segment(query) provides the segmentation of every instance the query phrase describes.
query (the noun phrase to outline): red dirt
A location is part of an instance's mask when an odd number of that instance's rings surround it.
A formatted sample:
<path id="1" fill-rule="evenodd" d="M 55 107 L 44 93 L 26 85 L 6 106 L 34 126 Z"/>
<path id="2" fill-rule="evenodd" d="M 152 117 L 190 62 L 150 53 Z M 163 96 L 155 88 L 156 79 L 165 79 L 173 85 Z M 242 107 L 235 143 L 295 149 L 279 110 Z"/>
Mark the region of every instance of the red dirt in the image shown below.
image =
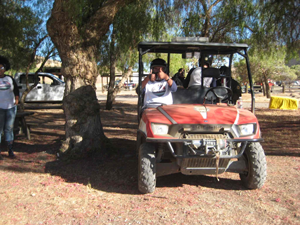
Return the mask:
<path id="1" fill-rule="evenodd" d="M 300 129 L 300 111 L 286 111 L 265 109 L 256 111 L 265 141 L 262 144 L 267 155 L 268 171 L 267 181 L 261 190 L 247 190 L 243 187 L 237 174 L 226 173 L 221 175 L 219 183 L 214 176 L 185 176 L 181 174 L 176 174 L 158 178 L 156 191 L 152 194 L 143 195 L 138 193 L 137 186 L 137 159 L 135 154 L 136 144 L 135 140 L 137 124 L 136 113 L 136 105 L 129 103 L 117 103 L 112 111 L 100 110 L 105 133 L 111 140 L 118 153 L 109 159 L 93 158 L 64 162 L 56 159 L 56 154 L 64 137 L 64 118 L 63 111 L 59 109 L 30 109 L 36 113 L 28 119 L 32 133 L 32 139 L 28 140 L 23 136 L 17 136 L 15 143 L 16 159 L 9 159 L 6 152 L 2 152 L 4 160 L 0 162 L 0 205 L 1 211 L 0 224 L 300 224 L 300 184 L 299 180 L 300 170 L 300 147 L 299 143 Z M 101 106 L 106 106 L 102 101 Z"/>

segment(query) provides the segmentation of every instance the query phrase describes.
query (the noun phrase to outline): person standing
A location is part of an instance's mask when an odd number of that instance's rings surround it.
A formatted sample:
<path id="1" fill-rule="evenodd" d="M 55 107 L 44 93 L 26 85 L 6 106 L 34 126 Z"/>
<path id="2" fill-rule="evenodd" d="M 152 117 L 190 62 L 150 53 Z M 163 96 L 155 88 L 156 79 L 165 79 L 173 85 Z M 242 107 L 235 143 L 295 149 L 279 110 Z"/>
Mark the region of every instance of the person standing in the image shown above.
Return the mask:
<path id="1" fill-rule="evenodd" d="M 0 56 L 0 144 L 1 142 L 1 136 L 4 131 L 5 140 L 7 144 L 9 157 L 15 157 L 13 150 L 14 135 L 13 133 L 14 123 L 17 111 L 17 105 L 19 101 L 19 90 L 17 85 L 14 79 L 10 76 L 3 74 L 10 69 L 10 64 L 7 58 Z M 0 160 L 3 159 L 1 155 L 1 148 L 0 151 Z"/>

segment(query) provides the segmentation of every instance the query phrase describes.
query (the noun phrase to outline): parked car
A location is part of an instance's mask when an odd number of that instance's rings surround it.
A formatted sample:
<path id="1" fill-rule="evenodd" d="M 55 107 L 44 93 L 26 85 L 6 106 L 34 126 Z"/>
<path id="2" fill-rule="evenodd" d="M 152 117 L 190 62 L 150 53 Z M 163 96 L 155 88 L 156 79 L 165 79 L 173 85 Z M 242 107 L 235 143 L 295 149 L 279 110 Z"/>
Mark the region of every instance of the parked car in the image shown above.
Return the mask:
<path id="1" fill-rule="evenodd" d="M 253 87 L 254 92 L 262 92 L 263 91 L 263 87 L 262 84 L 254 84 Z M 268 83 L 269 85 L 270 91 L 273 92 L 274 87 L 274 83 L 270 82 Z M 248 89 L 249 94 L 250 93 L 250 89 Z"/>
<path id="2" fill-rule="evenodd" d="M 253 85 L 253 88 L 254 92 L 262 92 L 262 87 L 259 83 L 258 85 Z"/>
<path id="3" fill-rule="evenodd" d="M 57 77 L 50 73 L 46 73 L 40 72 L 37 77 L 38 81 L 38 82 L 37 86 L 30 91 L 26 97 L 25 102 L 61 102 L 63 99 L 65 87 L 65 83 Z M 14 78 L 19 88 L 20 94 L 21 97 L 23 93 L 26 89 L 26 74 L 24 73 L 16 73 Z M 35 82 L 35 74 L 33 73 L 29 73 L 28 75 L 28 79 L 29 85 L 33 85 Z"/>
<path id="4" fill-rule="evenodd" d="M 259 123 L 255 115 L 255 99 L 253 94 L 251 101 L 251 110 L 241 108 L 241 104 L 233 105 L 233 90 L 231 83 L 227 84 L 226 79 L 232 79 L 231 73 L 222 74 L 219 67 L 202 70 L 202 77 L 211 77 L 222 80 L 223 85 L 210 88 L 203 85 L 188 89 L 179 88 L 173 94 L 173 104 L 169 105 L 155 103 L 156 105 L 144 107 L 141 83 L 143 77 L 149 76 L 144 71 L 143 55 L 150 53 L 168 53 L 168 60 L 167 64 L 168 68 L 172 62 L 171 54 L 181 54 L 184 58 L 188 52 L 192 55 L 201 55 L 199 67 L 203 66 L 207 56 L 211 56 L 217 61 L 221 55 L 228 60 L 227 68 L 231 70 L 233 55 L 238 54 L 246 58 L 248 64 L 248 58 L 247 53 L 248 45 L 244 44 L 208 43 L 186 38 L 186 41 L 162 42 L 142 42 L 138 44 L 139 54 L 139 65 L 138 116 L 139 123 L 137 132 L 138 174 L 138 188 L 141 193 L 148 193 L 155 192 L 157 177 L 177 173 L 188 175 L 203 175 L 208 174 L 215 175 L 218 180 L 218 175 L 225 172 L 231 172 L 239 174 L 242 182 L 246 188 L 253 189 L 261 188 L 266 180 L 266 172 L 267 168 L 265 154 L 261 144 L 262 138 Z M 249 69 L 247 78 L 252 79 Z M 251 83 L 249 88 L 253 88 Z"/>
<path id="5" fill-rule="evenodd" d="M 126 82 L 125 81 L 124 86 L 126 90 L 131 90 L 135 88 L 136 88 L 136 84 L 131 82 Z"/>
<path id="6" fill-rule="evenodd" d="M 115 82 L 115 86 L 117 86 L 120 82 L 122 80 L 116 80 Z"/>
<path id="7" fill-rule="evenodd" d="M 114 87 L 114 88 L 119 84 L 121 80 L 119 79 L 120 80 L 115 80 Z M 123 86 L 119 87 L 122 89 L 126 86 L 125 85 L 124 83 Z M 109 84 L 107 84 L 106 87 L 107 91 L 109 87 Z"/>

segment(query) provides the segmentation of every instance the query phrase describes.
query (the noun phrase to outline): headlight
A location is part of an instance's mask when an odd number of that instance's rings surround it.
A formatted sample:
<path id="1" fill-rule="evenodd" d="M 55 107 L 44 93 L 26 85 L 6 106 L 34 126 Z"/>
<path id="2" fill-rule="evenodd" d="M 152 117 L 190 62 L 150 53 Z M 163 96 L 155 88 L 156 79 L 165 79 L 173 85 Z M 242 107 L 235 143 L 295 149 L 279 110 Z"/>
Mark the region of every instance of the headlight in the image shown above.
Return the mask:
<path id="1" fill-rule="evenodd" d="M 242 124 L 244 125 L 239 125 L 237 126 L 239 135 L 242 136 L 246 136 L 251 135 L 255 133 L 255 124 Z"/>
<path id="2" fill-rule="evenodd" d="M 152 123 L 151 125 L 153 133 L 156 135 L 163 135 L 168 134 L 169 126 L 164 124 L 156 124 Z"/>

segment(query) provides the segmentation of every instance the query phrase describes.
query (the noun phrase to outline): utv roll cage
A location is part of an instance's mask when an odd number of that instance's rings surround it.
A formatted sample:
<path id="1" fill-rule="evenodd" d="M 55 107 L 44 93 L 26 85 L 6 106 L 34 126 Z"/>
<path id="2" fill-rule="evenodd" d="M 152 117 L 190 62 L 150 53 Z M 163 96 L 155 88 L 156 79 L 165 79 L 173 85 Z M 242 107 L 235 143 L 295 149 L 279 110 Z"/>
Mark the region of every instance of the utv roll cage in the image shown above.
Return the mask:
<path id="1" fill-rule="evenodd" d="M 142 58 L 146 53 L 167 53 L 168 55 L 167 64 L 169 68 L 170 62 L 170 54 L 182 54 L 184 59 L 187 55 L 197 55 L 195 54 L 207 55 L 211 54 L 212 55 L 216 54 L 221 55 L 230 55 L 229 67 L 229 71 L 231 71 L 232 64 L 233 55 L 236 53 L 245 58 L 247 67 L 249 83 L 250 87 L 251 99 L 251 112 L 254 113 L 255 111 L 255 97 L 253 89 L 253 85 L 248 55 L 247 56 L 247 52 L 248 44 L 229 43 L 211 43 L 207 42 L 207 39 L 195 38 L 191 41 L 187 38 L 178 38 L 171 42 L 140 42 L 138 46 L 139 54 L 139 84 L 137 92 L 138 92 L 138 118 L 140 118 L 140 114 L 142 106 L 142 95 L 139 93 L 142 93 L 142 86 L 141 88 L 142 77 L 148 75 L 143 73 L 144 69 Z M 199 66 L 204 64 L 205 58 L 200 56 Z M 231 77 L 231 72 L 230 72 L 229 76 Z M 203 79 L 202 82 L 203 85 Z"/>

